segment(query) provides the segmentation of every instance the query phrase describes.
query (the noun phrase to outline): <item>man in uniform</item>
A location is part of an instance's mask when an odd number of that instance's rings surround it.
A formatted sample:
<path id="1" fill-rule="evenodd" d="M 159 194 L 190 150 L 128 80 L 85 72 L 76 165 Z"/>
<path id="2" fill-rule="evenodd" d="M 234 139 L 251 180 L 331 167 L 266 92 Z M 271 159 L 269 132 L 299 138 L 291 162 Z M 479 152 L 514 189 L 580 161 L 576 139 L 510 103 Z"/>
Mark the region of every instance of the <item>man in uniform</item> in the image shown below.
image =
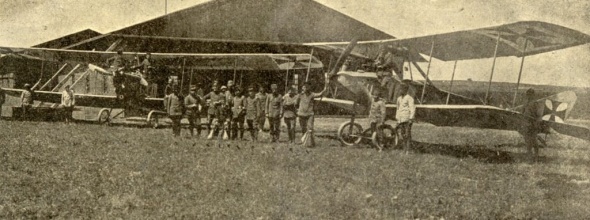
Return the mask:
<path id="1" fill-rule="evenodd" d="M 405 149 L 409 150 L 411 146 L 411 128 L 414 120 L 415 112 L 414 98 L 409 94 L 409 87 L 407 83 L 405 83 L 400 85 L 400 95 L 397 99 L 396 105 L 397 103 L 396 119 L 398 123 L 398 128 L 401 133 L 402 142 L 405 142 Z"/>
<path id="2" fill-rule="evenodd" d="M 216 110 L 221 105 L 217 105 L 218 103 L 221 104 L 225 104 L 225 96 L 221 94 L 219 89 L 217 86 L 213 86 L 212 91 L 203 97 L 203 101 L 209 99 L 208 110 L 208 132 L 211 133 L 212 129 L 212 123 L 215 118 Z"/>
<path id="3" fill-rule="evenodd" d="M 260 131 L 263 131 L 266 119 L 266 109 L 265 105 L 268 94 L 265 91 L 265 90 L 264 86 L 260 85 L 259 88 L 258 92 L 255 97 L 259 99 L 261 103 L 260 107 L 257 112 L 258 113 L 257 117 L 257 121 L 258 127 Z"/>
<path id="4" fill-rule="evenodd" d="M 245 115 L 246 124 L 248 125 L 248 129 L 250 132 L 252 140 L 257 140 L 257 136 L 258 128 L 257 129 L 258 113 L 259 109 L 263 108 L 263 103 L 261 102 L 266 100 L 261 100 L 256 97 L 256 94 L 253 87 L 249 87 L 251 88 L 248 88 L 248 95 L 245 99 L 244 101 Z"/>
<path id="5" fill-rule="evenodd" d="M 311 85 L 309 82 L 305 82 L 302 87 L 302 92 L 299 96 L 298 103 L 299 107 L 297 113 L 302 131 L 304 137 L 311 138 L 311 143 L 310 141 L 308 147 L 314 147 L 313 138 L 314 116 L 314 105 L 313 100 L 324 95 L 327 90 L 329 83 L 329 79 L 330 78 L 326 77 L 325 85 L 322 91 L 318 93 L 311 92 Z M 304 144 L 306 144 L 304 140 Z"/>
<path id="6" fill-rule="evenodd" d="M 184 108 L 183 99 L 180 95 L 178 91 L 178 86 L 173 86 L 172 91 L 172 93 L 164 99 L 166 110 L 167 113 L 172 122 L 172 127 L 173 135 L 177 137 L 181 135 L 181 130 L 180 123 L 184 112 Z"/>
<path id="7" fill-rule="evenodd" d="M 297 90 L 298 89 L 294 86 L 290 88 L 289 93 L 284 96 L 283 99 L 283 109 L 284 109 L 283 113 L 285 124 L 286 122 L 288 136 L 289 138 L 289 143 L 294 144 L 295 142 L 295 137 L 296 121 L 297 113 L 296 115 L 297 107 L 296 109 L 298 99 Z"/>
<path id="8" fill-rule="evenodd" d="M 527 151 L 532 160 L 536 160 L 538 158 L 539 150 L 538 135 L 543 129 L 543 123 L 542 118 L 543 110 L 543 106 L 538 106 L 541 104 L 534 101 L 535 91 L 531 88 L 526 91 L 525 94 L 526 97 L 523 110 L 523 115 L 527 116 L 527 125 L 520 130 L 519 131 L 524 138 Z"/>
<path id="9" fill-rule="evenodd" d="M 61 105 L 63 106 L 66 116 L 65 114 L 65 119 L 66 123 L 71 123 L 69 122 L 73 119 L 72 116 L 75 103 L 75 98 L 74 91 L 71 89 L 70 85 L 66 85 L 61 97 Z"/>
<path id="10" fill-rule="evenodd" d="M 271 91 L 272 93 L 268 95 L 265 106 L 266 110 L 266 117 L 268 118 L 270 126 L 270 134 L 272 138 L 272 142 L 278 142 L 280 135 L 280 120 L 283 115 L 283 100 L 282 96 L 278 92 L 278 88 L 277 84 L 271 84 Z"/>
<path id="11" fill-rule="evenodd" d="M 30 115 L 29 115 L 34 101 L 33 100 L 33 93 L 31 89 L 31 85 L 27 83 L 25 84 L 24 85 L 24 90 L 21 95 L 21 101 L 22 115 L 22 119 L 28 120 L 29 118 L 30 120 Z"/>
<path id="12" fill-rule="evenodd" d="M 382 133 L 377 130 L 377 129 L 380 125 L 384 124 L 385 120 L 386 108 L 385 103 L 381 97 L 382 92 L 381 94 L 380 90 L 376 89 L 374 90 L 373 91 L 373 102 L 371 103 L 371 107 L 369 111 L 369 118 L 371 130 L 374 132 L 380 132 L 376 134 L 379 136 L 383 135 Z M 382 150 L 381 146 L 377 146 L 379 147 L 378 151 L 382 151 Z"/>
<path id="13" fill-rule="evenodd" d="M 245 97 L 241 94 L 241 90 L 237 87 L 234 91 L 234 94 L 231 109 L 232 113 L 231 138 L 234 140 L 238 138 L 238 133 L 240 139 L 243 139 L 244 127 L 244 105 Z"/>
<path id="14" fill-rule="evenodd" d="M 202 102 L 201 97 L 200 97 L 196 94 L 197 88 L 196 86 L 191 86 L 189 93 L 189 94 L 184 100 L 184 105 L 185 105 L 187 109 L 186 113 L 189 123 L 190 127 L 189 128 L 191 135 L 192 136 L 194 136 L 194 130 L 196 127 L 197 133 L 197 137 L 201 137 L 201 112 Z"/>

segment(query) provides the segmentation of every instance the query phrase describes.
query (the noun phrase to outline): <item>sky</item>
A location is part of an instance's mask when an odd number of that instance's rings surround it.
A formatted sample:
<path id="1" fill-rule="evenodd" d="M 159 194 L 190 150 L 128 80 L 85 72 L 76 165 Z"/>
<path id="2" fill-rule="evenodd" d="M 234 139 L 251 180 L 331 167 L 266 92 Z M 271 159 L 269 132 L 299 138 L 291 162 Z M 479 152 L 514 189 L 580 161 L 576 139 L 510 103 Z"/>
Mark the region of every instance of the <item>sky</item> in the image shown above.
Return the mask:
<path id="1" fill-rule="evenodd" d="M 560 25 L 590 34 L 590 0 L 550 0 L 546 1 L 518 0 L 397 0 L 315 0 L 318 2 L 398 38 L 412 37 L 493 26 L 519 21 L 532 20 L 543 21 Z M 90 28 L 102 33 L 106 33 L 164 15 L 166 0 L 143 0 L 139 1 L 121 0 L 0 0 L 0 46 L 27 47 Z M 590 87 L 590 44 L 533 56 L 525 58 L 522 83 L 586 87 Z M 459 61 L 454 79 L 471 79 L 481 81 L 488 81 L 492 64 L 492 59 Z M 494 75 L 494 81 L 517 82 L 520 58 L 511 57 L 497 59 Z M 454 63 L 434 60 L 431 66 L 430 77 L 435 80 L 450 80 Z M 205 2 L 205 0 L 167 0 L 167 9 L 169 13 Z"/>

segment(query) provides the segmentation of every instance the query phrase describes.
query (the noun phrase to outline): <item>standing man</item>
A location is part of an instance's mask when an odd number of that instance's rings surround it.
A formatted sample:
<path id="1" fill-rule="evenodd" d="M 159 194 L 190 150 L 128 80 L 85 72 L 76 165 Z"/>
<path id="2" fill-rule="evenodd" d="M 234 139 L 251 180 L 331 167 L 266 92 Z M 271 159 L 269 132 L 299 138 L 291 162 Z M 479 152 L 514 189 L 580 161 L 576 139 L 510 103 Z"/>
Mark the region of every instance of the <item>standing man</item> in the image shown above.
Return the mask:
<path id="1" fill-rule="evenodd" d="M 257 112 L 258 113 L 257 118 L 257 124 L 260 132 L 261 130 L 261 133 L 264 129 L 264 127 L 266 119 L 266 109 L 265 105 L 268 94 L 265 91 L 265 90 L 264 86 L 260 85 L 259 88 L 258 92 L 255 97 L 259 99 L 261 104 L 260 107 Z"/>
<path id="2" fill-rule="evenodd" d="M 180 124 L 184 112 L 184 108 L 183 99 L 181 95 L 180 97 L 178 90 L 178 86 L 173 86 L 172 91 L 172 93 L 164 99 L 165 103 L 166 111 L 168 115 L 172 122 L 172 127 L 173 135 L 177 137 L 180 136 L 181 131 Z"/>
<path id="3" fill-rule="evenodd" d="M 409 93 L 409 85 L 405 83 L 400 85 L 400 95 L 397 99 L 396 105 L 397 107 L 396 115 L 396 119 L 398 123 L 398 129 L 401 133 L 402 140 L 401 143 L 405 142 L 405 149 L 409 150 L 411 146 L 411 128 L 414 121 L 415 111 L 414 99 Z"/>
<path id="4" fill-rule="evenodd" d="M 298 89 L 294 86 L 290 88 L 289 93 L 284 96 L 283 99 L 283 109 L 284 109 L 283 113 L 285 124 L 286 122 L 288 136 L 289 138 L 289 143 L 294 144 L 295 142 L 295 137 L 296 121 L 297 113 L 296 115 L 297 107 L 296 109 L 298 99 L 297 90 Z"/>
<path id="5" fill-rule="evenodd" d="M 258 139 L 257 138 L 258 128 L 257 129 L 258 113 L 259 109 L 263 108 L 262 100 L 258 99 L 256 96 L 253 86 L 248 89 L 248 96 L 245 98 L 244 103 L 244 107 L 246 112 L 245 115 L 246 124 L 248 125 L 248 129 L 250 132 L 251 137 L 253 141 Z"/>
<path id="6" fill-rule="evenodd" d="M 73 120 L 72 116 L 75 103 L 75 97 L 74 92 L 71 88 L 70 85 L 66 85 L 61 97 L 61 105 L 63 106 L 65 114 L 65 122 L 69 124 L 71 120 Z"/>
<path id="7" fill-rule="evenodd" d="M 28 120 L 30 117 L 31 112 L 31 108 L 33 104 L 33 93 L 31 89 L 31 85 L 27 83 L 25 84 L 24 85 L 24 90 L 21 95 L 21 101 L 22 115 L 21 119 Z"/>
<path id="8" fill-rule="evenodd" d="M 371 129 L 373 133 L 378 132 L 377 135 L 380 139 L 381 138 L 383 134 L 377 129 L 380 125 L 384 124 L 385 120 L 386 108 L 385 103 L 381 97 L 381 93 L 380 90 L 376 89 L 374 90 L 373 91 L 373 100 L 371 104 L 371 107 L 369 111 L 369 116 L 368 116 L 370 124 Z M 378 149 L 381 153 L 382 149 L 382 146 L 378 145 Z"/>
<path id="9" fill-rule="evenodd" d="M 189 93 L 189 94 L 184 100 L 184 105 L 186 106 L 187 110 L 186 112 L 189 123 L 189 129 L 192 137 L 193 135 L 194 137 L 194 130 L 196 127 L 197 133 L 197 137 L 198 139 L 201 135 L 201 114 L 202 102 L 201 97 L 199 97 L 196 93 L 197 89 L 196 86 L 191 86 Z"/>
<path id="10" fill-rule="evenodd" d="M 329 83 L 329 78 L 326 76 L 325 85 L 322 91 L 318 93 L 314 93 L 310 90 L 311 85 L 309 82 L 305 82 L 302 87 L 302 92 L 299 96 L 298 103 L 299 107 L 297 113 L 302 131 L 304 133 L 303 144 L 310 147 L 314 147 L 313 138 L 314 116 L 314 98 L 322 97 L 327 90 Z"/>
<path id="11" fill-rule="evenodd" d="M 524 126 L 519 132 L 523 135 L 528 155 L 534 160 L 538 159 L 539 149 L 539 144 L 537 140 L 537 136 L 543 129 L 543 123 L 542 119 L 543 111 L 543 106 L 539 106 L 539 102 L 535 102 L 534 95 L 535 97 L 535 91 L 531 88 L 526 91 L 525 94 L 526 97 L 523 110 L 523 115 L 527 116 L 527 126 Z"/>
<path id="12" fill-rule="evenodd" d="M 271 84 L 271 91 L 272 93 L 268 95 L 265 106 L 266 110 L 266 117 L 268 118 L 270 126 L 270 134 L 272 138 L 272 142 L 278 142 L 280 135 L 280 120 L 283 115 L 283 100 L 282 96 L 278 92 L 278 88 L 277 84 Z"/>
<path id="13" fill-rule="evenodd" d="M 245 112 L 244 107 L 245 97 L 241 94 L 241 90 L 237 87 L 235 90 L 231 108 L 232 112 L 232 122 L 231 129 L 232 127 L 232 132 L 231 136 L 233 140 L 237 139 L 239 132 L 239 137 L 242 141 L 243 137 L 244 131 L 244 120 Z"/>
<path id="14" fill-rule="evenodd" d="M 222 105 L 217 105 L 220 104 L 225 103 L 225 96 L 221 94 L 219 89 L 217 86 L 213 86 L 212 91 L 203 97 L 203 101 L 209 99 L 208 109 L 207 114 L 208 112 L 208 133 L 210 133 L 213 131 L 212 128 L 212 124 L 215 118 L 217 108 L 218 108 Z"/>

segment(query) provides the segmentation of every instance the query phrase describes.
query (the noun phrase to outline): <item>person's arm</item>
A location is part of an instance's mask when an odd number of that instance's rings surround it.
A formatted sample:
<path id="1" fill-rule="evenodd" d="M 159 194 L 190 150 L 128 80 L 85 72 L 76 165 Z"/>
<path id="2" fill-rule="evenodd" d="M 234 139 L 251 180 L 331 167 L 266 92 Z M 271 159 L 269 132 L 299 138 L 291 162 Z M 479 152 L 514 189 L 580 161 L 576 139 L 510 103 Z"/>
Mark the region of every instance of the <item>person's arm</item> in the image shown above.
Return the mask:
<path id="1" fill-rule="evenodd" d="M 76 105 L 75 104 L 76 99 L 75 96 L 75 92 L 76 91 L 72 90 L 71 103 L 72 106 Z"/>
<path id="2" fill-rule="evenodd" d="M 321 97 L 327 92 L 328 86 L 329 85 L 328 82 L 328 80 L 323 89 L 323 90 L 317 93 L 315 93 L 311 94 L 313 95 L 313 98 Z"/>
<path id="3" fill-rule="evenodd" d="M 65 106 L 66 102 L 65 104 L 65 98 L 64 98 L 67 93 L 66 91 L 63 91 L 61 95 L 61 101 L 60 102 L 62 106 Z"/>
<path id="4" fill-rule="evenodd" d="M 415 118 L 414 119 L 415 115 L 415 112 L 416 108 L 414 102 L 414 98 L 410 96 L 409 96 L 410 98 L 408 102 L 410 111 L 410 120 L 413 122 Z"/>

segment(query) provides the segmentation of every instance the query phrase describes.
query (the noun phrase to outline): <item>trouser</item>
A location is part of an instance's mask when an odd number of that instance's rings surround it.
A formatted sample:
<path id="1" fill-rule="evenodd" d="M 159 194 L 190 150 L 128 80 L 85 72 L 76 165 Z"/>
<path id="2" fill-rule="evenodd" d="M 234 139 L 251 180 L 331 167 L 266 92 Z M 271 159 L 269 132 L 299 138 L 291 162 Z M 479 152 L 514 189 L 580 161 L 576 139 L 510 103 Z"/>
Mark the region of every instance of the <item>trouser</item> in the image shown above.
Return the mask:
<path id="1" fill-rule="evenodd" d="M 257 117 L 257 123 L 258 127 L 260 130 L 264 130 L 264 126 L 266 121 L 265 112 L 262 112 L 260 116 Z"/>
<path id="2" fill-rule="evenodd" d="M 208 114 L 208 126 L 207 124 L 208 133 L 210 133 L 212 128 L 212 124 L 215 118 L 215 114 Z"/>
<path id="3" fill-rule="evenodd" d="M 32 106 L 23 104 L 21 108 L 22 110 L 21 120 L 29 120 L 30 118 L 31 111 L 31 107 Z"/>
<path id="4" fill-rule="evenodd" d="M 269 120 L 270 128 L 270 134 L 272 138 L 272 142 L 278 142 L 280 135 L 280 117 L 269 117 L 268 120 Z"/>
<path id="5" fill-rule="evenodd" d="M 73 120 L 73 111 L 74 107 L 72 106 L 66 106 L 68 107 L 64 107 L 64 113 L 65 121 L 68 123 Z"/>
<path id="6" fill-rule="evenodd" d="M 169 118 L 171 119 L 172 123 L 172 127 L 173 135 L 175 136 L 179 136 L 181 132 L 180 124 L 182 117 L 181 115 L 170 115 Z"/>
<path id="7" fill-rule="evenodd" d="M 201 119 L 199 114 L 197 113 L 188 113 L 189 129 L 192 137 L 194 134 L 194 130 L 196 127 L 197 132 L 197 136 L 200 136 L 201 134 Z"/>
<path id="8" fill-rule="evenodd" d="M 300 126 L 302 130 L 302 132 L 304 135 L 307 131 L 312 130 L 313 130 L 314 124 L 314 115 L 309 115 L 311 116 L 299 116 L 299 120 Z"/>
<path id="9" fill-rule="evenodd" d="M 296 118 L 294 117 L 289 118 L 285 117 L 284 120 L 285 123 L 287 127 L 287 131 L 290 143 L 294 143 L 295 141 L 295 136 L 296 122 Z"/>
<path id="10" fill-rule="evenodd" d="M 410 122 L 403 122 L 399 124 L 398 125 L 398 130 L 400 135 L 399 136 L 403 139 L 398 143 L 404 144 L 406 149 L 410 149 L 411 145 L 411 133 L 412 123 Z"/>
<path id="11" fill-rule="evenodd" d="M 252 140 L 257 140 L 257 136 L 258 130 L 256 119 L 248 119 L 247 118 L 246 123 L 251 136 Z"/>
<path id="12" fill-rule="evenodd" d="M 231 132 L 232 130 L 231 138 L 233 139 L 237 139 L 239 133 L 239 138 L 242 139 L 243 139 L 244 129 L 244 117 L 238 117 L 232 119 Z"/>

